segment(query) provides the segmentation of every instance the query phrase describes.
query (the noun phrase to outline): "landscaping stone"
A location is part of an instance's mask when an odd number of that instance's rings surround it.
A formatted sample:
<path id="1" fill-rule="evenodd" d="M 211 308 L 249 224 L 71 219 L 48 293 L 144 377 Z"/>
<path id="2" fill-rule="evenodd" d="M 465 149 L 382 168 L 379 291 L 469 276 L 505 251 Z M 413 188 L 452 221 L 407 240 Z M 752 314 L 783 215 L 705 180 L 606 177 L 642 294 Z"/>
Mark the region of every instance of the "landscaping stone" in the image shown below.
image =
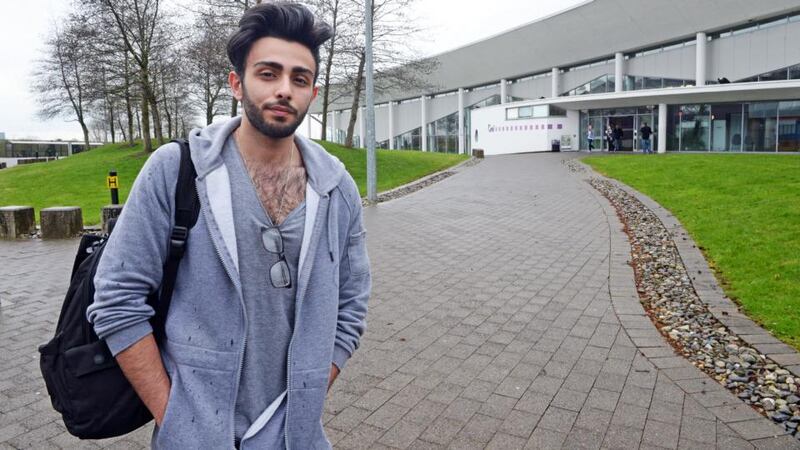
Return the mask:
<path id="1" fill-rule="evenodd" d="M 122 211 L 124 205 L 105 205 L 102 210 L 101 215 L 102 233 L 108 233 L 108 224 L 110 220 L 118 218 Z"/>
<path id="2" fill-rule="evenodd" d="M 797 427 L 790 425 L 800 422 L 800 405 L 795 381 L 790 372 L 757 350 L 751 347 L 717 319 L 699 297 L 694 288 L 691 277 L 683 263 L 672 236 L 655 214 L 637 199 L 612 182 L 599 178 L 592 178 L 589 183 L 609 199 L 625 226 L 632 248 L 631 262 L 640 299 L 651 320 L 669 342 L 693 364 L 737 395 L 742 401 L 773 420 L 800 439 Z"/>
<path id="3" fill-rule="evenodd" d="M 0 239 L 12 240 L 30 236 L 36 232 L 35 225 L 35 216 L 33 207 L 25 206 L 9 206 L 5 207 L 0 207 Z"/>
<path id="4" fill-rule="evenodd" d="M 43 239 L 61 239 L 79 236 L 83 231 L 82 210 L 78 207 L 52 207 L 43 209 L 40 212 L 41 235 Z"/>

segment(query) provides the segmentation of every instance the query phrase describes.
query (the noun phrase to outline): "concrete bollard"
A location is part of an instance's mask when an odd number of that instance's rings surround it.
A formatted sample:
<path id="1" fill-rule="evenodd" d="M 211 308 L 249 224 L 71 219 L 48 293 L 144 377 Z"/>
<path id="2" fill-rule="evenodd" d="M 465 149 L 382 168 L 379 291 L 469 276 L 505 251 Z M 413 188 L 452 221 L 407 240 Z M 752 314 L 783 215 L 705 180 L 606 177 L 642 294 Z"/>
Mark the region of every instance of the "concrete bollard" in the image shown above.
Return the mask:
<path id="1" fill-rule="evenodd" d="M 472 152 L 473 153 L 473 157 L 480 159 L 483 159 L 484 157 L 484 150 L 475 148 Z"/>
<path id="2" fill-rule="evenodd" d="M 33 207 L 25 206 L 8 206 L 6 207 L 0 207 L 0 239 L 11 240 L 26 237 L 35 232 L 35 216 Z"/>
<path id="3" fill-rule="evenodd" d="M 52 207 L 40 210 L 40 216 L 41 234 L 43 239 L 61 239 L 79 236 L 83 230 L 82 212 L 79 207 Z"/>
<path id="4" fill-rule="evenodd" d="M 123 205 L 116 204 L 118 205 L 107 205 L 102 209 L 101 218 L 102 229 L 103 233 L 108 233 L 108 222 L 112 219 L 118 218 L 122 211 Z"/>

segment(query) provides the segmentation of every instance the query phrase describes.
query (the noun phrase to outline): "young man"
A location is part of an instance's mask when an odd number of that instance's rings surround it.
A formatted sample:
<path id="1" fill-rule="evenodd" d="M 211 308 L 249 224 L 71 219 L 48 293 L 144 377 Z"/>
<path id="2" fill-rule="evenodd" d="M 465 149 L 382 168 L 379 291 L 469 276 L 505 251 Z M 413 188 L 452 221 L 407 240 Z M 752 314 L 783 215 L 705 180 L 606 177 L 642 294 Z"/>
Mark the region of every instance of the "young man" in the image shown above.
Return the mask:
<path id="1" fill-rule="evenodd" d="M 594 133 L 593 128 L 591 124 L 588 125 L 587 133 L 588 151 L 592 152 L 594 144 Z"/>
<path id="2" fill-rule="evenodd" d="M 154 312 L 145 302 L 148 294 L 159 287 L 168 247 L 180 154 L 177 144 L 167 144 L 154 153 L 141 171 L 105 251 L 95 279 L 96 297 L 88 313 L 98 335 L 105 339 L 124 372 L 156 420 L 153 448 L 330 448 L 321 423 L 325 393 L 356 348 L 363 333 L 371 282 L 358 189 L 342 164 L 314 142 L 294 134 L 315 97 L 320 45 L 330 37 L 329 28 L 298 3 L 267 3 L 246 11 L 228 45 L 228 54 L 235 71 L 229 75 L 230 87 L 243 106 L 243 116 L 192 131 L 189 138 L 202 211 L 190 234 L 185 255 L 181 263 L 166 326 L 166 339 L 156 344 L 148 319 Z"/>
<path id="3" fill-rule="evenodd" d="M 652 153 L 651 141 L 652 129 L 645 121 L 640 130 L 641 140 L 642 149 L 645 154 Z"/>

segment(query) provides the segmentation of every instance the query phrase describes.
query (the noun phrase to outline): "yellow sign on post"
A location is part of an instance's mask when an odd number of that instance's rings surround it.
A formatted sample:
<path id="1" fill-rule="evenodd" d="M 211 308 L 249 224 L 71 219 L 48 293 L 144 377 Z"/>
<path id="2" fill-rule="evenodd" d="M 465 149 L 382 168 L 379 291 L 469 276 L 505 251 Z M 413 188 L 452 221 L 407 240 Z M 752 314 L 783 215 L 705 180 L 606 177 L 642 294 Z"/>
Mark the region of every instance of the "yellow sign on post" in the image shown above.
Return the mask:
<path id="1" fill-rule="evenodd" d="M 118 180 L 118 176 L 108 176 L 107 179 L 107 187 L 110 189 L 118 189 L 119 187 Z"/>

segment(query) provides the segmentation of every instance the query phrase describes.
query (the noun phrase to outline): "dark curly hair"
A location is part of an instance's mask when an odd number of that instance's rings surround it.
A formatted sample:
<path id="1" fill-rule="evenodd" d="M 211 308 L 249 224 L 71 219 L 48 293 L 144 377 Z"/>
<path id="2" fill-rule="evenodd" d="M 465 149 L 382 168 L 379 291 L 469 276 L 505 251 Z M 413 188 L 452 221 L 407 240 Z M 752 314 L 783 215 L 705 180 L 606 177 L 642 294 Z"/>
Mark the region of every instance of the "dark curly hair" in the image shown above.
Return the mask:
<path id="1" fill-rule="evenodd" d="M 317 20 L 307 8 L 300 4 L 281 1 L 276 1 L 257 5 L 247 10 L 239 21 L 239 27 L 229 40 L 227 46 L 228 57 L 238 75 L 244 78 L 246 58 L 254 42 L 265 37 L 273 37 L 302 44 L 310 50 L 316 63 L 315 74 L 315 82 L 319 73 L 320 53 L 320 46 L 333 36 L 331 29 L 324 21 Z"/>

